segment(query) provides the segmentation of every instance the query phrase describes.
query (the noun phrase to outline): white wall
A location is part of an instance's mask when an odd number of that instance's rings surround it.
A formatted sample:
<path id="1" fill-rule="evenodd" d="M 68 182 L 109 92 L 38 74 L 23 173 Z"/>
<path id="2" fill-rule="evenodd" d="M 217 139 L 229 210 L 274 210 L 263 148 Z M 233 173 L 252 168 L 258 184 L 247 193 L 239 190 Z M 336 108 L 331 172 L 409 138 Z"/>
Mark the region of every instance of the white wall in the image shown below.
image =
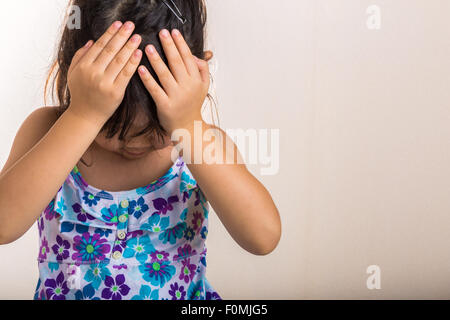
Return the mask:
<path id="1" fill-rule="evenodd" d="M 208 248 L 208 279 L 225 299 L 244 298 L 252 299 L 347 298 L 450 298 L 450 168 L 450 107 L 450 22 L 448 18 L 450 2 L 446 0 L 348 0 L 344 1 L 322 0 L 245 0 L 209 0 L 209 48 L 215 52 L 214 73 L 222 128 L 280 129 L 280 170 L 276 176 L 260 176 L 259 166 L 248 166 L 271 192 L 282 216 L 283 234 L 278 249 L 268 256 L 252 256 L 235 243 L 215 215 L 211 214 Z M 0 33 L 2 41 L 0 87 L 3 106 L 0 110 L 0 165 L 6 161 L 15 133 L 25 117 L 34 109 L 43 105 L 42 90 L 46 71 L 53 53 L 65 0 L 3 2 L 0 14 Z M 0 247 L 0 298 L 32 298 L 36 279 L 37 232 L 35 227 L 14 244 Z M 381 290 L 367 290 L 366 267 L 377 264 L 381 269 Z M 368 30 L 366 9 L 374 4 L 381 8 L 381 30 Z"/>

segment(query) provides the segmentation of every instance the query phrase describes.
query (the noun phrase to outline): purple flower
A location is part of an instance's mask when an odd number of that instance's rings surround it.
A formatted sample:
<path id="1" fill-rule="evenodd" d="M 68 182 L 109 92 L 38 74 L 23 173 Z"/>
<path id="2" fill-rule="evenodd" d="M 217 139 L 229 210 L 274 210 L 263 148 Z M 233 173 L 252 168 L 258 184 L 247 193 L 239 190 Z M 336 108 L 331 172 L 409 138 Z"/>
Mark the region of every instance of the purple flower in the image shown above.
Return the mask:
<path id="1" fill-rule="evenodd" d="M 61 271 L 58 275 L 55 282 L 55 279 L 50 278 L 46 280 L 44 284 L 46 288 L 46 295 L 48 299 L 59 300 L 65 300 L 65 295 L 69 292 L 69 288 L 67 287 L 67 283 L 64 278 L 63 272 Z"/>
<path id="2" fill-rule="evenodd" d="M 122 296 L 126 296 L 129 293 L 130 289 L 125 283 L 125 276 L 122 274 L 120 274 L 116 276 L 115 281 L 114 278 L 110 276 L 106 276 L 104 282 L 105 286 L 106 286 L 102 291 L 102 298 L 107 299 L 117 300 L 121 300 Z"/>
<path id="3" fill-rule="evenodd" d="M 50 250 L 49 245 L 48 247 L 48 242 L 45 237 L 42 240 L 39 252 L 39 259 L 41 260 L 45 260 L 47 256 L 47 254 Z"/>
<path id="4" fill-rule="evenodd" d="M 167 213 L 168 211 L 172 211 L 173 210 L 173 206 L 172 204 L 179 201 L 179 199 L 177 195 L 173 195 L 175 196 L 171 196 L 166 200 L 163 198 L 158 198 L 153 200 L 153 203 L 154 207 L 159 211 L 157 211 L 152 214 L 158 214 L 163 215 Z"/>
<path id="5" fill-rule="evenodd" d="M 170 254 L 164 251 L 154 251 L 150 254 L 151 258 L 151 262 L 160 261 L 167 261 Z"/>
<path id="6" fill-rule="evenodd" d="M 203 223 L 204 219 L 201 213 L 197 211 L 197 212 L 194 213 L 194 218 L 192 220 L 193 229 L 197 231 L 198 234 L 201 230 L 201 227 Z"/>
<path id="7" fill-rule="evenodd" d="M 116 269 L 120 270 L 123 269 L 127 269 L 127 265 L 123 263 L 119 265 L 113 265 L 113 268 Z"/>
<path id="8" fill-rule="evenodd" d="M 72 259 L 81 262 L 85 261 L 92 262 L 105 259 L 105 255 L 109 252 L 111 248 L 109 244 L 105 243 L 107 240 L 101 238 L 100 234 L 96 233 L 91 236 L 87 231 L 81 236 L 78 235 L 74 237 L 73 249 L 77 252 L 73 252 Z"/>
<path id="9" fill-rule="evenodd" d="M 45 209 L 44 211 L 45 217 L 46 219 L 50 221 L 51 220 L 56 216 L 56 211 L 54 211 L 54 204 L 55 200 L 53 199 Z"/>
<path id="10" fill-rule="evenodd" d="M 67 240 L 63 240 L 59 235 L 57 235 L 56 240 L 57 243 L 52 246 L 53 253 L 57 255 L 56 259 L 59 261 L 66 260 L 69 256 L 69 252 L 70 244 Z"/>
<path id="11" fill-rule="evenodd" d="M 77 218 L 78 220 L 82 222 L 86 222 L 89 218 L 89 220 L 94 220 L 95 218 L 86 212 L 79 203 L 75 203 L 72 207 L 74 212 L 78 213 Z"/>
<path id="12" fill-rule="evenodd" d="M 175 284 L 171 284 L 170 287 L 169 293 L 172 297 L 172 300 L 185 300 L 186 292 L 184 289 L 184 286 L 179 286 L 178 283 L 173 283 Z"/>
<path id="13" fill-rule="evenodd" d="M 181 269 L 181 271 L 179 277 L 180 280 L 184 280 L 187 284 L 188 283 L 192 280 L 195 275 L 195 273 L 196 269 L 197 269 L 195 264 L 191 264 L 190 262 L 190 258 L 189 258 L 182 261 L 183 265 Z"/>
<path id="14" fill-rule="evenodd" d="M 179 246 L 177 250 L 179 254 L 174 256 L 174 260 L 178 260 L 185 259 L 193 255 L 197 254 L 197 252 L 196 250 L 192 250 L 192 248 L 189 244 L 185 244 L 183 247 Z"/>
<path id="15" fill-rule="evenodd" d="M 44 220 L 43 222 L 44 218 L 41 214 L 37 221 L 38 229 L 39 233 L 39 237 L 41 237 L 42 233 L 42 232 L 44 229 Z"/>

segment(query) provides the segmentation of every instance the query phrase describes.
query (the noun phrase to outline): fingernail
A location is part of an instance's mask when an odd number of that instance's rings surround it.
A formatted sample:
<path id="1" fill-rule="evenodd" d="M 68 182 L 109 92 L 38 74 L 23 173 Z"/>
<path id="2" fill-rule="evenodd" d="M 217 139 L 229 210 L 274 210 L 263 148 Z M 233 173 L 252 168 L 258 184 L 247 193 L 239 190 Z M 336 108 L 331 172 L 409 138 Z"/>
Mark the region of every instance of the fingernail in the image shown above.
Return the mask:
<path id="1" fill-rule="evenodd" d="M 135 35 L 131 38 L 131 42 L 135 43 L 139 42 L 140 38 L 140 36 L 136 34 L 137 35 Z"/>
<path id="2" fill-rule="evenodd" d="M 174 29 L 173 32 L 174 36 L 178 37 L 182 34 L 178 31 L 180 30 Z"/>
<path id="3" fill-rule="evenodd" d="M 141 74 L 145 74 L 146 72 L 146 71 L 145 67 L 141 66 L 138 68 L 138 72 Z"/>
<path id="4" fill-rule="evenodd" d="M 152 45 L 148 45 L 146 49 L 149 54 L 154 54 L 155 52 L 155 50 L 153 46 Z"/>
<path id="5" fill-rule="evenodd" d="M 113 27 L 114 29 L 118 29 L 122 26 L 122 22 L 118 21 L 117 21 L 113 23 Z"/>
<path id="6" fill-rule="evenodd" d="M 85 45 L 85 47 L 89 47 L 91 44 L 92 40 L 89 40 Z"/>
<path id="7" fill-rule="evenodd" d="M 135 57 L 138 58 L 142 55 L 142 51 L 138 49 L 138 50 L 135 51 L 134 54 Z"/>
<path id="8" fill-rule="evenodd" d="M 124 26 L 126 30 L 130 30 L 133 26 L 133 23 L 128 21 L 129 22 L 126 22 Z"/>
<path id="9" fill-rule="evenodd" d="M 169 31 L 167 29 L 163 29 L 161 33 L 162 36 L 166 38 L 169 36 Z"/>

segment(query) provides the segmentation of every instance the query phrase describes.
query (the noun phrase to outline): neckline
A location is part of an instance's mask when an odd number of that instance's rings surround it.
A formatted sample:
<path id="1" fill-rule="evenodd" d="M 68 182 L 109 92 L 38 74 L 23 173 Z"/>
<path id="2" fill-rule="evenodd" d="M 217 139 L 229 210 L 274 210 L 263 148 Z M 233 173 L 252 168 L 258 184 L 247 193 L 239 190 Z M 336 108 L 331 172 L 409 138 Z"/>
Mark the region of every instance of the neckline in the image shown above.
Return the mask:
<path id="1" fill-rule="evenodd" d="M 93 194 L 106 193 L 111 195 L 115 200 L 119 198 L 125 197 L 136 196 L 142 196 L 136 191 L 145 188 L 150 188 L 158 183 L 158 189 L 171 180 L 166 178 L 167 176 L 177 174 L 176 169 L 180 167 L 179 163 L 182 161 L 182 157 L 180 155 L 167 172 L 160 177 L 146 185 L 133 189 L 117 191 L 111 191 L 95 187 L 87 183 L 82 176 L 77 165 L 76 164 L 70 174 L 75 183 L 79 186 L 85 191 L 87 191 Z"/>

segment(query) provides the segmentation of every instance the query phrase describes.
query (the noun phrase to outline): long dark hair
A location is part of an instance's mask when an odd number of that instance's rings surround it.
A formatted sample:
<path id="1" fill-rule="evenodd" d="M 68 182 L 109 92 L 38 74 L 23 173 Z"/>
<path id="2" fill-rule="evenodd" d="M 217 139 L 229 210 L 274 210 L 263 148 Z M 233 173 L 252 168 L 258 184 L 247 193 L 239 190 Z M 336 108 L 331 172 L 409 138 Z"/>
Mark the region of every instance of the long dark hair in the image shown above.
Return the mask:
<path id="1" fill-rule="evenodd" d="M 58 117 L 70 106 L 70 92 L 67 85 L 67 73 L 74 54 L 80 48 L 90 39 L 97 40 L 114 21 L 132 21 L 135 25 L 135 33 L 140 35 L 143 39 L 139 49 L 143 50 L 147 44 L 153 44 L 163 60 L 168 65 L 168 61 L 161 44 L 158 34 L 161 29 L 165 28 L 169 30 L 176 28 L 182 33 L 193 54 L 201 59 L 205 59 L 204 46 L 204 40 L 206 36 L 206 27 L 207 12 L 204 0 L 173 0 L 187 21 L 184 25 L 180 21 L 161 0 L 70 0 L 68 10 L 77 6 L 81 13 L 81 28 L 67 28 L 68 15 L 66 15 L 56 57 L 48 76 L 45 86 L 45 97 L 48 90 L 48 85 L 52 74 L 54 75 L 51 88 L 52 98 L 56 95 L 58 104 L 57 111 Z M 148 134 L 154 137 L 162 138 L 166 133 L 158 121 L 156 105 L 151 96 L 144 86 L 137 72 L 132 78 L 126 90 L 124 100 L 113 115 L 108 120 L 100 131 L 106 131 L 106 137 L 111 138 L 119 132 L 119 139 L 123 141 L 139 109 L 144 111 L 148 119 L 148 126 L 132 137 Z M 145 55 L 140 63 L 145 65 L 159 84 L 159 80 Z M 213 98 L 208 94 L 209 102 Z"/>

